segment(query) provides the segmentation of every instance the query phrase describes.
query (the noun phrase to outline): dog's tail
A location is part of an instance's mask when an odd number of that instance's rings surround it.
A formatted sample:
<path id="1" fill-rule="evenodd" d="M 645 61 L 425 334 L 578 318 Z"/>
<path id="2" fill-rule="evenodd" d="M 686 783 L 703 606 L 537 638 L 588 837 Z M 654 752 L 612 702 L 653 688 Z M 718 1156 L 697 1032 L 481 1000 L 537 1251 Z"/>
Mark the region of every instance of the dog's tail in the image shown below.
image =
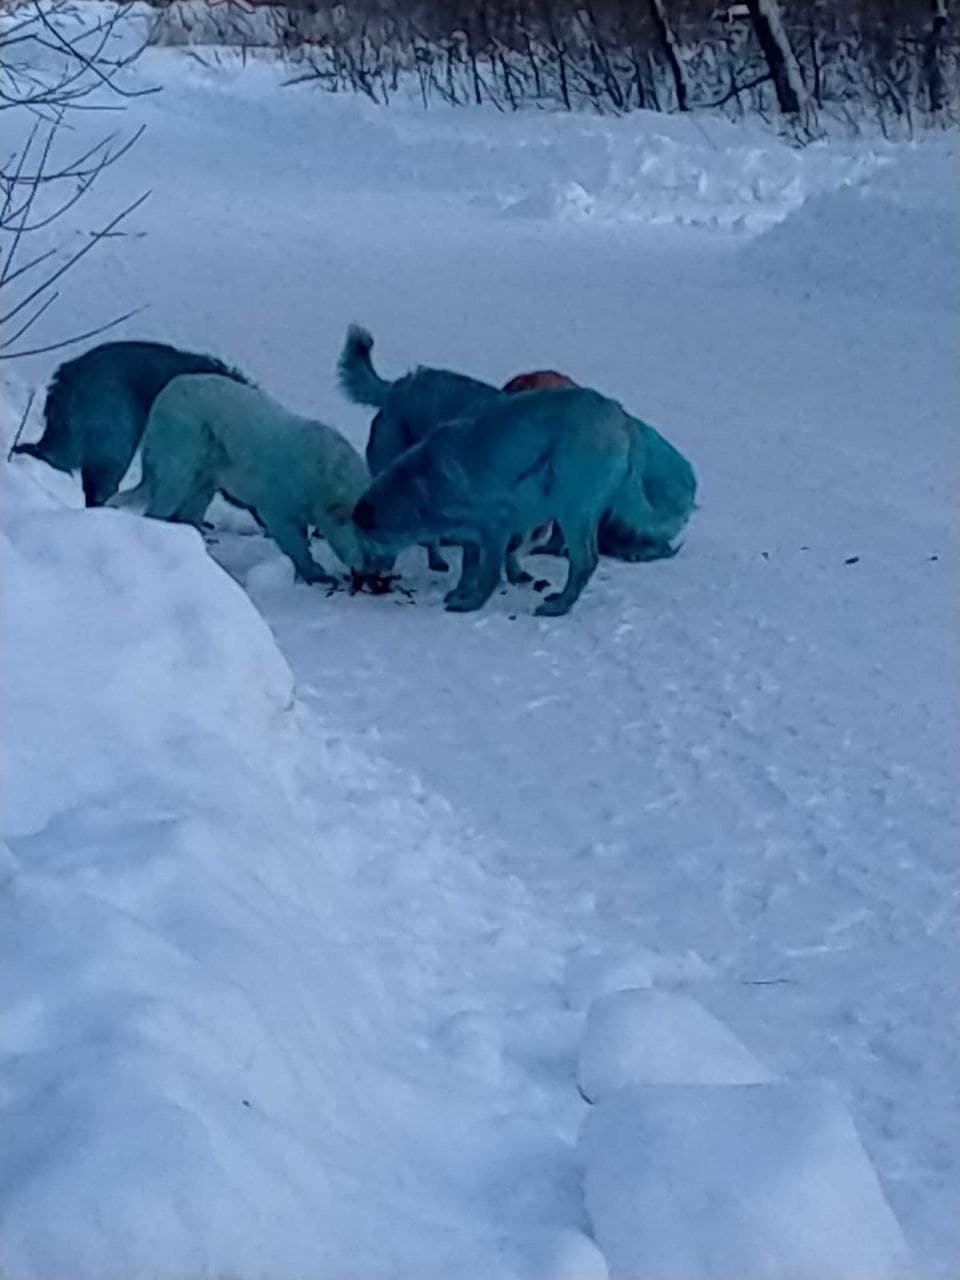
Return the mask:
<path id="1" fill-rule="evenodd" d="M 384 404 L 392 383 L 380 377 L 374 369 L 371 358 L 373 339 L 369 331 L 357 325 L 350 325 L 337 367 L 339 386 L 353 402 L 381 408 Z"/>

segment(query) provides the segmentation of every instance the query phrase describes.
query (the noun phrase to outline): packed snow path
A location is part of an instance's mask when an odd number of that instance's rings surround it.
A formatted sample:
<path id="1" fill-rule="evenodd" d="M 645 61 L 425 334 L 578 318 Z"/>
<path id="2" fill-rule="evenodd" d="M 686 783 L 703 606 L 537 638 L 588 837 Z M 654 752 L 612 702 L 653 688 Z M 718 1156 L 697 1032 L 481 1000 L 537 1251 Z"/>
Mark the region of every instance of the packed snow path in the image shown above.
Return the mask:
<path id="1" fill-rule="evenodd" d="M 956 944 L 950 941 L 956 807 L 956 533 L 951 521 L 958 389 L 949 310 L 957 289 L 939 252 L 956 228 L 948 207 L 949 142 L 906 153 L 823 147 L 801 159 L 758 132 L 745 159 L 737 131 L 713 122 L 696 144 L 671 121 L 596 123 L 407 115 L 278 88 L 269 71 L 203 73 L 171 54 L 153 54 L 146 67 L 169 91 L 136 107 L 150 126 L 109 193 L 118 206 L 150 182 L 157 194 L 137 215 L 138 237 L 107 243 L 76 270 L 76 328 L 149 298 L 151 311 L 135 332 L 213 351 L 244 367 L 275 397 L 364 437 L 366 416 L 337 395 L 332 370 L 348 320 L 371 327 L 379 369 L 388 377 L 417 362 L 443 364 L 498 381 L 529 367 L 553 366 L 614 395 L 677 442 L 699 470 L 702 507 L 676 560 L 643 567 L 605 562 L 569 618 L 534 620 L 535 592 L 506 589 L 480 614 L 457 618 L 441 611 L 442 579 L 428 574 L 418 551 L 404 560 L 413 597 L 335 597 L 291 582 L 288 565 L 264 539 L 224 531 L 212 551 L 250 592 L 293 668 L 299 696 L 349 739 L 420 779 L 478 833 L 484 875 L 518 881 L 541 921 L 517 915 L 543 983 L 579 947 L 626 958 L 643 948 L 702 958 L 700 996 L 776 1072 L 837 1081 L 927 1275 L 948 1274 L 960 1248 L 952 1212 L 957 1182 Z M 635 156 L 675 157 L 666 178 L 656 164 L 624 194 L 617 157 L 636 128 Z M 482 1066 L 487 1022 L 504 1011 L 502 991 L 465 1034 Z M 755 243 L 716 230 L 775 219 L 787 220 Z M 525 1048 L 563 1070 L 573 1048 Z M 926 252 L 902 238 L 911 212 L 921 219 Z M 562 1172 L 550 1198 L 574 1197 Z M 863 178 L 864 188 L 833 190 L 844 178 Z M 438 963 L 450 930 L 437 930 Z"/>

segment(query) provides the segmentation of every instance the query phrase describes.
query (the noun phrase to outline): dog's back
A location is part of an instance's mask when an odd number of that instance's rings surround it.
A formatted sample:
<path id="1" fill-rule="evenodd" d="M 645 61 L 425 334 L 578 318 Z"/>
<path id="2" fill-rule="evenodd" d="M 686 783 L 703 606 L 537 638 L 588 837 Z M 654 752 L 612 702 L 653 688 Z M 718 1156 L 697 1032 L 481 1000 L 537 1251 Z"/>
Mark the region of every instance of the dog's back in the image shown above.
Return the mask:
<path id="1" fill-rule="evenodd" d="M 249 490 L 270 491 L 282 496 L 285 503 L 294 503 L 293 494 L 309 494 L 312 486 L 324 491 L 344 483 L 351 493 L 359 493 L 368 481 L 368 472 L 357 450 L 338 431 L 324 423 L 294 413 L 262 391 L 217 374 L 181 376 L 172 380 L 155 400 L 144 441 L 144 460 L 154 466 L 157 429 L 163 427 L 165 448 L 178 448 L 176 436 L 188 447 L 190 438 L 200 434 L 211 442 L 205 452 L 216 460 L 218 478 L 228 490 L 236 489 L 240 497 Z"/>
<path id="2" fill-rule="evenodd" d="M 501 395 L 496 388 L 471 377 L 440 369 L 420 368 L 406 375 L 392 384 L 383 406 L 374 417 L 366 450 L 366 460 L 372 476 L 379 474 L 401 454 L 427 436 L 439 426 L 458 418 Z"/>
<path id="3" fill-rule="evenodd" d="M 365 404 L 379 409 L 372 422 L 365 456 L 372 475 L 379 474 L 403 452 L 421 440 L 438 426 L 461 416 L 473 406 L 501 394 L 493 386 L 475 378 L 444 369 L 420 367 L 393 381 L 382 378 L 372 364 L 373 338 L 369 331 L 357 325 L 350 325 L 338 362 L 338 382 L 344 394 L 355 403 Z"/>
<path id="4" fill-rule="evenodd" d="M 142 435 L 153 402 L 162 389 L 177 375 L 193 373 L 216 373 L 243 384 L 248 381 L 242 373 L 212 356 L 180 350 L 168 344 L 145 341 L 119 341 L 102 344 L 59 366 L 49 385 L 44 408 L 44 431 L 39 442 L 17 446 L 17 451 L 35 456 L 60 469 L 73 471 L 92 461 L 114 472 L 120 467 L 120 477 L 128 467 Z"/>
<path id="5" fill-rule="evenodd" d="M 514 530 L 522 531 L 556 518 L 594 510 L 598 520 L 607 499 L 624 480 L 632 459 L 629 419 L 620 405 L 590 389 L 544 389 L 500 397 L 467 418 L 448 425 L 424 441 L 425 458 L 449 475 L 463 475 L 465 483 L 464 496 L 470 504 L 494 517 L 496 513 L 509 511 Z"/>

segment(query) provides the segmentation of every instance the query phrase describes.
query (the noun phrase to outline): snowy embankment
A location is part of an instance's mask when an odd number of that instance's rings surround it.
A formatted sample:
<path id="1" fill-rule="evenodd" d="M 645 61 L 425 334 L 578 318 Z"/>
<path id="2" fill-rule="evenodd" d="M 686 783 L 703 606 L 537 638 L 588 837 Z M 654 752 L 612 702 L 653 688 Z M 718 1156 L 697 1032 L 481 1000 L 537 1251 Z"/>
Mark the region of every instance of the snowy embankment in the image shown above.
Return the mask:
<path id="1" fill-rule="evenodd" d="M 22 470 L 3 465 L 3 581 L 6 670 L 2 971 L 4 984 L 2 1226 L 0 1268 L 14 1279 L 223 1275 L 458 1276 L 521 1274 L 503 1259 L 541 1228 L 534 1212 L 512 1232 L 500 1192 L 475 1185 L 523 1146 L 524 1084 L 504 1085 L 487 1023 L 470 1017 L 477 1002 L 511 1005 L 517 967 L 535 932 L 524 893 L 478 866 L 480 846 L 411 780 L 375 764 L 295 706 L 291 672 L 245 593 L 209 558 L 197 533 L 111 512 L 70 509 L 70 482 L 55 476 L 48 492 Z"/>
<path id="2" fill-rule="evenodd" d="M 530 592 L 506 591 L 473 619 L 443 615 L 440 583 L 412 552 L 403 564 L 414 599 L 333 596 L 292 583 L 288 562 L 235 518 L 209 552 L 191 531 L 80 509 L 76 484 L 27 458 L 1 464 L 6 697 L 2 955 L 6 1009 L 0 1061 L 0 1272 L 6 1280 L 261 1280 L 664 1280 L 870 1280 L 902 1274 L 902 1225 L 923 1280 L 955 1273 L 957 1164 L 950 901 L 956 800 L 949 751 L 955 536 L 948 457 L 957 387 L 948 328 L 951 138 L 914 148 L 826 145 L 795 152 L 758 127 L 641 116 L 622 121 L 417 111 L 287 89 L 271 66 L 201 68 L 170 51 L 151 50 L 135 74 L 168 90 L 130 107 L 149 131 L 117 171 L 70 214 L 75 239 L 149 185 L 155 196 L 73 274 L 69 326 L 80 330 L 147 300 L 152 309 L 126 332 L 216 351 L 296 410 L 321 415 L 362 441 L 366 416 L 337 395 L 332 368 L 348 320 L 370 324 L 384 373 L 430 360 L 497 380 L 545 364 L 607 389 L 667 431 L 698 464 L 704 499 L 683 554 L 661 566 L 606 565 L 563 625 L 531 620 Z M 42 386 L 59 358 L 47 355 L 17 371 Z M 904 248 L 905 209 L 922 220 L 924 241 Z M 37 341 L 59 337 L 56 308 L 37 325 Z M 26 388 L 15 385 L 3 431 L 17 421 Z M 75 122 L 81 142 L 101 128 L 90 112 Z"/>

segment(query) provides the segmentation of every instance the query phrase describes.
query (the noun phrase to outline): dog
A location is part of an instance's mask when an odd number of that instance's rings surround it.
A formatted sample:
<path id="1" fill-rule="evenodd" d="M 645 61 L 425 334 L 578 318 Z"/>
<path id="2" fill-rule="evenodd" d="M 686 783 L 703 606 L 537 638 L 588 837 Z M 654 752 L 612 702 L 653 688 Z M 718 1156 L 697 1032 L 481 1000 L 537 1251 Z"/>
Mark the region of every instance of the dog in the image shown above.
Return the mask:
<path id="1" fill-rule="evenodd" d="M 338 385 L 351 401 L 376 408 L 366 449 L 366 458 L 371 474 L 377 476 L 402 453 L 444 423 L 465 416 L 504 393 L 544 386 L 575 385 L 564 375 L 550 371 L 538 371 L 517 376 L 500 389 L 478 379 L 449 370 L 420 366 L 392 382 L 378 375 L 372 361 L 373 336 L 359 325 L 350 325 L 338 362 Z M 549 530 L 535 530 L 513 540 L 507 554 L 506 570 L 509 581 L 524 584 L 533 580 L 519 565 L 519 553 L 563 554 L 562 540 Z M 430 570 L 444 572 L 450 567 L 435 544 L 425 544 Z"/>
<path id="2" fill-rule="evenodd" d="M 448 370 L 420 366 L 394 381 L 385 380 L 375 371 L 371 356 L 374 341 L 368 330 L 356 325 L 350 325 L 338 362 L 338 380 L 341 388 L 350 401 L 376 408 L 366 449 L 366 460 L 372 476 L 379 474 L 403 452 L 442 424 L 467 415 L 473 406 L 495 399 L 500 393 L 496 387 L 472 377 Z"/>
<path id="3" fill-rule="evenodd" d="M 338 580 L 313 560 L 309 550 L 310 528 L 325 538 L 341 561 L 355 571 L 374 575 L 381 572 L 381 559 L 367 551 L 364 538 L 351 518 L 353 507 L 371 480 L 365 463 L 353 446 L 332 427 L 294 414 L 257 389 L 218 374 L 193 374 L 174 378 L 155 399 L 143 437 L 141 482 L 136 488 L 111 498 L 109 505 L 138 511 L 148 516 L 198 525 L 217 490 L 228 500 L 251 511 L 306 581 L 337 585 Z"/>
<path id="4" fill-rule="evenodd" d="M 350 401 L 376 408 L 366 448 L 366 459 L 371 474 L 375 476 L 384 470 L 403 452 L 442 424 L 469 412 L 472 406 L 495 398 L 500 392 L 492 385 L 453 371 L 420 366 L 394 381 L 383 379 L 375 370 L 371 357 L 373 338 L 369 331 L 357 325 L 350 325 L 337 365 L 339 386 Z M 425 544 L 431 571 L 445 572 L 450 568 L 436 545 Z"/>
<path id="5" fill-rule="evenodd" d="M 564 615 L 572 607 L 597 567 L 599 525 L 611 511 L 625 535 L 651 521 L 643 489 L 644 439 L 622 406 L 594 391 L 577 387 L 527 391 L 493 400 L 467 418 L 448 424 L 406 451 L 374 480 L 354 509 L 353 520 L 363 536 L 386 555 L 413 543 L 447 538 L 465 546 L 461 582 L 444 598 L 447 610 L 467 612 L 481 608 L 496 588 L 510 539 L 516 532 L 554 521 L 563 530 L 569 563 L 568 580 L 563 590 L 547 596 L 535 612 L 542 616 Z"/>
<path id="6" fill-rule="evenodd" d="M 142 439 L 148 416 L 155 398 L 175 376 L 211 372 L 250 386 L 247 376 L 214 357 L 180 350 L 164 343 L 141 341 L 116 341 L 99 345 L 60 365 L 49 384 L 44 407 L 44 431 L 39 441 L 15 445 L 14 452 L 36 457 L 57 469 L 70 473 L 80 470 L 86 507 L 101 506 L 116 493 Z"/>
<path id="7" fill-rule="evenodd" d="M 371 427 L 366 457 L 372 474 L 376 477 L 404 451 L 447 421 L 470 415 L 503 394 L 519 394 L 531 390 L 577 386 L 571 378 L 555 370 L 535 370 L 514 376 L 500 389 L 450 370 L 419 367 L 392 383 L 380 377 L 372 363 L 373 338 L 367 330 L 351 324 L 338 364 L 340 386 L 352 401 L 379 407 Z M 642 436 L 645 471 L 640 479 L 649 516 L 646 527 L 626 523 L 617 516 L 616 504 L 606 515 L 599 530 L 600 555 L 631 562 L 650 561 L 674 556 L 680 548 L 674 543 L 696 507 L 696 478 L 689 461 L 652 426 L 632 416 L 633 428 Z M 511 583 L 529 582 L 532 578 L 519 566 L 519 554 L 564 554 L 563 535 L 556 528 L 535 530 L 512 540 L 505 567 Z M 435 546 L 427 545 L 430 568 L 445 570 L 448 566 Z M 628 492 L 618 499 L 635 521 L 637 504 Z"/>

